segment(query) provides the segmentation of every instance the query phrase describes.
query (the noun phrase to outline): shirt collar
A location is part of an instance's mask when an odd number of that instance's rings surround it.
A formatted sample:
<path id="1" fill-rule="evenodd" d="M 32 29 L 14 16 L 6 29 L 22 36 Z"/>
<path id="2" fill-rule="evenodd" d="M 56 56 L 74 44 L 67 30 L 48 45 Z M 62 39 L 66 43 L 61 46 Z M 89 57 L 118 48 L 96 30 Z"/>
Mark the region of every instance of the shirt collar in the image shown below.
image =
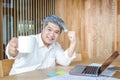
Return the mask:
<path id="1" fill-rule="evenodd" d="M 38 41 L 39 47 L 45 46 L 41 37 L 41 32 L 38 36 Z"/>

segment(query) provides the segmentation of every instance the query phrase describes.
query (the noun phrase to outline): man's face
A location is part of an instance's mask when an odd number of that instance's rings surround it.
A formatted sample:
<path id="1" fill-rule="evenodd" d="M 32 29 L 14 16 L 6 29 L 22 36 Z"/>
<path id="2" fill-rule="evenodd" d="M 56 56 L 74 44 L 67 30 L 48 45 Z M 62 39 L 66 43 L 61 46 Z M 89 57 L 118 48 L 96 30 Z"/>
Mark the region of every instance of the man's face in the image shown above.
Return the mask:
<path id="1" fill-rule="evenodd" d="M 47 46 L 52 43 L 56 41 L 58 38 L 60 34 L 60 29 L 58 25 L 54 24 L 49 22 L 47 26 L 43 29 L 42 34 L 42 39 L 45 45 L 47 45 Z"/>

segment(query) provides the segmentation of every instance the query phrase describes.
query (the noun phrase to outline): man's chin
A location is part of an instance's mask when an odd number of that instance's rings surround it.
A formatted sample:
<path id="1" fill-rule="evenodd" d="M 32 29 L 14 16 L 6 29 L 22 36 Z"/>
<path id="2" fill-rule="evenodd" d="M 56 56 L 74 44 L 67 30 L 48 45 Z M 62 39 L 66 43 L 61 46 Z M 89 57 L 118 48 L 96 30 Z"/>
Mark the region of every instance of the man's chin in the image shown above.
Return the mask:
<path id="1" fill-rule="evenodd" d="M 45 42 L 48 44 L 52 44 L 54 42 L 48 41 Z"/>
<path id="2" fill-rule="evenodd" d="M 47 45 L 48 44 L 51 44 L 55 42 L 56 41 L 50 40 L 46 40 Z"/>

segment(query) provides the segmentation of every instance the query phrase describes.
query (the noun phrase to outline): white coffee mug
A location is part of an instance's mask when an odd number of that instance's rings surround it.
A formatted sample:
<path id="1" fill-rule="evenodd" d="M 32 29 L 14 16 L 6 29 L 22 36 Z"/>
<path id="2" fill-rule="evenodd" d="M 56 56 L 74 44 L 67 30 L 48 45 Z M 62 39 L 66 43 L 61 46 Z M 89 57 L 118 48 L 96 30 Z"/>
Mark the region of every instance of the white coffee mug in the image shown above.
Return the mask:
<path id="1" fill-rule="evenodd" d="M 19 53 L 32 53 L 34 49 L 36 40 L 35 39 L 34 37 L 30 36 L 19 36 L 18 39 L 18 49 Z"/>

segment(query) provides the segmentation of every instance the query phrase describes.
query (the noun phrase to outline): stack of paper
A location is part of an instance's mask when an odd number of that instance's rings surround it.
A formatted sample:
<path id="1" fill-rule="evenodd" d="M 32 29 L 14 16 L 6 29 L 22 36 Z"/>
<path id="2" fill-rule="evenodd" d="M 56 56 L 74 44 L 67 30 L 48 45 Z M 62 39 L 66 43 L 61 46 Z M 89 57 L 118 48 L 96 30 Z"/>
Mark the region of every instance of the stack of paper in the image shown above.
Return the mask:
<path id="1" fill-rule="evenodd" d="M 120 80 L 120 79 L 109 77 L 100 76 L 98 77 L 94 77 L 82 76 L 78 76 L 66 74 L 62 75 L 61 75 L 53 77 L 46 79 L 44 80 Z"/>
<path id="2" fill-rule="evenodd" d="M 107 69 L 111 70 L 120 72 L 120 66 L 114 66 Z"/>

